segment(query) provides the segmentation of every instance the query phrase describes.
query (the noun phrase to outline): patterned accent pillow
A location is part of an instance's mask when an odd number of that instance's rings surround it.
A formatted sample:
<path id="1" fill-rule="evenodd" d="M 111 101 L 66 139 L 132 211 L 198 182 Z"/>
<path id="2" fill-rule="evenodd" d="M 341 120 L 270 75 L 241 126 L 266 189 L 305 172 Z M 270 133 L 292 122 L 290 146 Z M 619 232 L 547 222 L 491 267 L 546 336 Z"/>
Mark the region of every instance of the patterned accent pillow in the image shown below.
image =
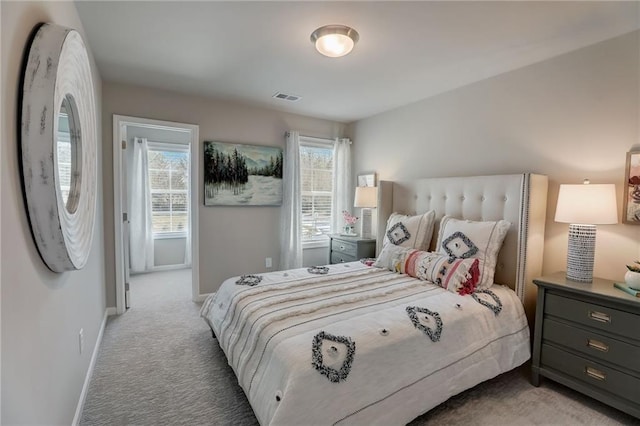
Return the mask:
<path id="1" fill-rule="evenodd" d="M 479 259 L 467 259 L 453 258 L 447 255 L 431 252 L 412 250 L 405 255 L 404 272 L 409 275 L 416 278 L 434 283 L 447 290 L 462 295 L 470 294 L 475 291 L 480 278 Z"/>
<path id="2" fill-rule="evenodd" d="M 383 243 L 383 247 L 390 244 L 420 250 L 428 250 L 432 238 L 435 221 L 435 211 L 431 210 L 423 214 L 414 216 L 403 215 L 398 213 L 392 213 L 387 222 Z"/>
<path id="3" fill-rule="evenodd" d="M 405 257 L 408 252 L 412 250 L 412 249 L 394 245 L 392 244 L 386 244 L 381 251 L 381 252 L 373 265 L 375 267 L 387 269 L 393 272 L 403 273 Z"/>
<path id="4" fill-rule="evenodd" d="M 437 252 L 453 258 L 466 259 L 479 259 L 480 278 L 477 289 L 488 289 L 493 283 L 498 254 L 508 230 L 512 224 L 505 220 L 493 221 L 476 221 L 455 219 L 449 216 L 444 216 L 441 221 L 437 244 Z"/>
<path id="5" fill-rule="evenodd" d="M 458 259 L 437 253 L 416 250 L 387 244 L 382 250 L 373 266 L 386 269 L 394 272 L 406 274 L 419 279 L 433 283 L 450 291 L 461 295 L 470 294 L 476 290 L 480 275 L 478 259 Z"/>

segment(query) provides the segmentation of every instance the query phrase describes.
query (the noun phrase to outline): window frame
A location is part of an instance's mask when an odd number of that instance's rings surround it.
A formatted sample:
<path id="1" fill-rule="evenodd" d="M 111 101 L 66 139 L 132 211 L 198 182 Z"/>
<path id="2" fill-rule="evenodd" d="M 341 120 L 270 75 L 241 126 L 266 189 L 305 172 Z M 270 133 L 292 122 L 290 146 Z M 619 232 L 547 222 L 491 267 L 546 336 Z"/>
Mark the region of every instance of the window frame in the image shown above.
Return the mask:
<path id="1" fill-rule="evenodd" d="M 331 205 L 330 211 L 331 215 L 329 220 L 330 228 L 328 233 L 314 239 L 304 239 L 301 229 L 301 243 L 303 250 L 306 249 L 328 247 L 330 240 L 329 236 L 333 231 L 331 228 L 333 221 L 333 208 L 335 201 L 334 184 L 333 180 L 335 179 L 334 172 L 334 166 L 331 170 L 332 176 Z M 317 138 L 305 136 L 300 136 L 299 143 L 300 148 L 305 147 L 328 149 L 332 151 L 332 163 L 334 159 L 333 154 L 335 146 L 335 141 L 331 139 Z M 301 203 L 302 201 L 303 192 L 301 188 Z M 302 178 L 302 166 L 301 168 L 301 180 Z M 300 206 L 301 210 L 302 215 L 302 206 Z"/>
<path id="2" fill-rule="evenodd" d="M 191 175 L 191 165 L 190 144 L 179 142 L 165 142 L 147 141 L 147 155 L 150 156 L 152 151 L 161 152 L 174 152 L 186 154 L 188 163 L 186 169 L 186 179 L 187 185 L 186 189 L 162 191 L 155 190 L 155 192 L 168 193 L 184 193 L 186 196 L 186 211 L 187 225 L 184 230 L 180 231 L 157 232 L 153 231 L 153 239 L 156 240 L 168 239 L 187 238 L 191 228 Z M 151 179 L 150 175 L 152 168 L 148 165 L 149 183 L 150 194 L 152 195 L 154 191 L 151 186 Z M 154 212 L 151 206 L 152 224 Z M 167 214 L 172 214 L 174 210 L 170 209 Z M 168 179 L 171 183 L 171 172 Z"/>

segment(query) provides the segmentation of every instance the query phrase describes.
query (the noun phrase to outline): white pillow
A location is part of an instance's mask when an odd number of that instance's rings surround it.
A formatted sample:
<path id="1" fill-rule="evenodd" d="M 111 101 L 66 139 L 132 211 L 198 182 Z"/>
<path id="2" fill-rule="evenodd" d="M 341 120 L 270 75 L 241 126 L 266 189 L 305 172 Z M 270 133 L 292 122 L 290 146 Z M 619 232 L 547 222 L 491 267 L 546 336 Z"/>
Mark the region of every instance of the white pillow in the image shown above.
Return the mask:
<path id="1" fill-rule="evenodd" d="M 475 258 L 479 259 L 480 278 L 477 289 L 486 289 L 492 286 L 494 277 L 498 254 L 508 230 L 511 225 L 508 221 L 503 220 L 495 221 L 481 221 L 460 220 L 445 215 L 441 220 L 437 243 L 437 252 L 456 258 Z"/>
<path id="2" fill-rule="evenodd" d="M 435 211 L 431 210 L 423 214 L 414 216 L 403 215 L 398 213 L 392 213 L 388 219 L 383 243 L 383 247 L 389 244 L 426 251 L 429 247 L 433 233 L 435 218 Z"/>
<path id="3" fill-rule="evenodd" d="M 387 269 L 393 272 L 402 272 L 404 261 L 406 257 L 406 253 L 412 249 L 390 244 L 386 244 L 382 249 L 373 266 L 380 268 Z"/>

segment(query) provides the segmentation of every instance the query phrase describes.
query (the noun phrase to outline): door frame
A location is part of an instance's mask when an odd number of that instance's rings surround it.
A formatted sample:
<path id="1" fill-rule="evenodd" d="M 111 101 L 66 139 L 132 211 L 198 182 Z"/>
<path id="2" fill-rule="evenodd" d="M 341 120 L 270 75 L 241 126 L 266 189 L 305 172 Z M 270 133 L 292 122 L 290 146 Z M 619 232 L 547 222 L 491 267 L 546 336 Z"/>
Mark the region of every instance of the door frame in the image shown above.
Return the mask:
<path id="1" fill-rule="evenodd" d="M 124 255 L 122 218 L 123 214 L 121 180 L 123 174 L 122 153 L 122 141 L 126 141 L 126 126 L 131 125 L 156 128 L 179 129 L 190 132 L 190 219 L 192 270 L 192 301 L 197 302 L 202 300 L 199 287 L 199 243 L 198 239 L 199 175 L 199 125 L 196 125 L 113 114 L 113 151 L 114 227 L 115 274 L 116 292 L 116 313 L 121 314 L 125 312 L 125 270 L 123 261 Z"/>

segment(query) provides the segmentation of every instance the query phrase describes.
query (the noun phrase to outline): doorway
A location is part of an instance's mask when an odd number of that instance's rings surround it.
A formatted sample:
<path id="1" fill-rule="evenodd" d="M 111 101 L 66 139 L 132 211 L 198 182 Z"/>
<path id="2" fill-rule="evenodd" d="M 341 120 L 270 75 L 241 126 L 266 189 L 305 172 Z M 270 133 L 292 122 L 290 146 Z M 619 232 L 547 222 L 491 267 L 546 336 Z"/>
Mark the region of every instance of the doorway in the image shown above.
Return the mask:
<path id="1" fill-rule="evenodd" d="M 135 272 L 152 272 L 191 267 L 191 299 L 198 302 L 201 298 L 199 294 L 198 253 L 198 168 L 199 162 L 198 137 L 199 127 L 195 125 L 163 121 L 143 118 L 114 115 L 113 123 L 114 197 L 114 219 L 116 286 L 116 314 L 123 314 L 129 306 L 128 294 L 131 266 Z M 134 257 L 129 251 L 129 240 L 134 237 Z M 135 164 L 145 164 L 142 172 Z M 132 188 L 138 188 L 130 194 Z"/>

